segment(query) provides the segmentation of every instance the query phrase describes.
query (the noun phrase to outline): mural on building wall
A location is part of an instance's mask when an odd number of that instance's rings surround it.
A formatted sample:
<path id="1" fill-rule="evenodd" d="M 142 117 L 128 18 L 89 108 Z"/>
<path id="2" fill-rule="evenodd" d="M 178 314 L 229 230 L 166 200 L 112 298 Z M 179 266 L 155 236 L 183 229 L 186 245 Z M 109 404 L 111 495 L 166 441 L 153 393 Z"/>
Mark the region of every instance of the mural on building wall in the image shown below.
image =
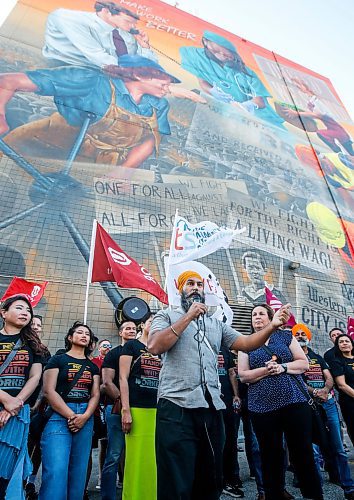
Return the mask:
<path id="1" fill-rule="evenodd" d="M 354 126 L 329 80 L 310 70 L 157 0 L 143 2 L 74 0 L 20 1 L 0 31 L 0 132 L 2 205 L 0 225 L 2 240 L 0 252 L 1 282 L 5 287 L 12 275 L 49 280 L 45 301 L 40 304 L 48 320 L 52 344 L 59 343 L 58 333 L 66 329 L 68 318 L 76 319 L 82 312 L 90 233 L 94 216 L 112 234 L 119 244 L 163 282 L 164 274 L 163 258 L 168 250 L 175 210 L 192 222 L 207 220 L 247 229 L 229 249 L 203 259 L 216 272 L 232 304 L 249 304 L 263 302 L 265 283 L 282 300 L 291 300 L 296 315 L 318 334 L 344 322 L 353 309 L 354 248 L 353 244 Z M 116 304 L 122 291 L 92 286 L 89 317 L 107 334 L 112 328 L 112 302 Z M 291 261 L 302 264 L 295 274 L 288 269 Z M 99 322 L 95 314 L 97 306 L 102 312 Z"/>

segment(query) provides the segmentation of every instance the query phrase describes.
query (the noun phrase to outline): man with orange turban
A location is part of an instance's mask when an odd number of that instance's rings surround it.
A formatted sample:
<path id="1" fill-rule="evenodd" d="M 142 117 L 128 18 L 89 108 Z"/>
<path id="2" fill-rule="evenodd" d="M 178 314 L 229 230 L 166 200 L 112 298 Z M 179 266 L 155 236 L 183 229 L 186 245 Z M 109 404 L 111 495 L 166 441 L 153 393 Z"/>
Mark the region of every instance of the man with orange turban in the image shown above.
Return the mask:
<path id="1" fill-rule="evenodd" d="M 310 342 L 312 338 L 312 334 L 310 330 L 306 325 L 299 323 L 297 323 L 297 324 L 293 326 L 292 331 L 293 337 L 294 335 L 299 342 L 301 346 L 300 338 L 301 340 L 303 336 L 302 334 L 304 333 L 308 340 L 308 342 Z"/>
<path id="2" fill-rule="evenodd" d="M 163 354 L 163 365 L 160 373 L 156 425 L 157 500 L 178 500 L 182 498 L 203 498 L 211 500 L 218 499 L 223 489 L 223 450 L 225 439 L 222 411 L 226 407 L 221 398 L 217 366 L 218 354 L 221 346 L 230 350 L 250 351 L 263 345 L 272 332 L 288 321 L 290 303 L 276 312 L 270 324 L 255 334 L 244 336 L 232 328 L 209 315 L 205 303 L 204 285 L 202 277 L 194 271 L 188 270 L 178 276 L 177 285 L 181 298 L 181 306 L 177 308 L 171 306 L 157 313 L 151 325 L 148 342 L 148 349 L 153 354 Z"/>
<path id="3" fill-rule="evenodd" d="M 320 433 L 320 448 L 326 462 L 331 482 L 339 482 L 344 491 L 345 499 L 354 499 L 354 482 L 351 475 L 346 453 L 344 449 L 341 434 L 340 420 L 333 391 L 333 379 L 326 361 L 318 354 L 308 347 L 308 345 L 312 338 L 312 334 L 309 328 L 303 324 L 296 324 L 292 329 L 292 333 L 301 346 L 309 361 L 309 368 L 303 375 L 309 392 L 313 399 L 319 404 L 321 404 L 326 413 L 327 420 L 326 424 L 330 432 Z M 316 464 L 320 471 L 320 455 L 318 446 L 314 444 L 314 453 Z"/>

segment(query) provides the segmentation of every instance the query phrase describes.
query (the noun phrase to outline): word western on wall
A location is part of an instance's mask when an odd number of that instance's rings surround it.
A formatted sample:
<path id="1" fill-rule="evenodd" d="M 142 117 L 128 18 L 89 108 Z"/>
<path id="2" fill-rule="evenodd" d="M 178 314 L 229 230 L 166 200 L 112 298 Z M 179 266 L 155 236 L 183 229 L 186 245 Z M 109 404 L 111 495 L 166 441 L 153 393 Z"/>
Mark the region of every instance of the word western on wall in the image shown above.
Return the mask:
<path id="1" fill-rule="evenodd" d="M 297 320 L 308 325 L 312 329 L 319 332 L 324 332 L 328 333 L 331 329 L 337 327 L 346 330 L 347 318 L 352 308 L 350 304 L 342 294 L 341 289 L 339 284 L 332 284 L 330 289 L 318 280 L 312 280 L 301 277 L 296 277 L 296 292 L 298 309 L 300 316 Z M 314 342 L 316 342 L 316 338 L 313 338 Z"/>

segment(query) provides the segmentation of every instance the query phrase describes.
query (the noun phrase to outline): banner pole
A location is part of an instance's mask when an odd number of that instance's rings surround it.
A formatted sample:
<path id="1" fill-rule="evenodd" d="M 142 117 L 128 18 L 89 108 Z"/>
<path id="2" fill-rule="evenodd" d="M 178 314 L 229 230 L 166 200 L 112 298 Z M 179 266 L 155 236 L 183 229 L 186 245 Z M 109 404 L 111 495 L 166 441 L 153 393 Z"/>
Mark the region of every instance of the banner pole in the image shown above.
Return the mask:
<path id="1" fill-rule="evenodd" d="M 84 313 L 84 324 L 86 324 L 87 320 L 88 306 L 89 290 L 89 286 L 91 282 L 94 257 L 95 245 L 97 225 L 97 221 L 95 218 L 93 221 L 91 240 L 90 249 L 87 278 L 85 298 Z"/>
<path id="2" fill-rule="evenodd" d="M 178 215 L 178 208 L 177 208 L 175 213 L 173 229 L 171 239 L 169 252 L 166 270 L 165 277 L 164 291 L 166 292 L 167 286 L 167 282 L 169 273 L 170 265 L 170 258 L 172 251 L 173 242 L 174 242 L 177 229 L 176 223 Z"/>

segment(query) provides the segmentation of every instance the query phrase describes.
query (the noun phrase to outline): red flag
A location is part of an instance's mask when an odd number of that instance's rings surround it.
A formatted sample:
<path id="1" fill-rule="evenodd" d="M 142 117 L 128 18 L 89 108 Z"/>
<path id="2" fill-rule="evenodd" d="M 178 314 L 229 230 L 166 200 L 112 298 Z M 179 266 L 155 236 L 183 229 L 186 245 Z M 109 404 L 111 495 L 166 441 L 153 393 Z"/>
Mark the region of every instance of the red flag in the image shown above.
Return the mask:
<path id="1" fill-rule="evenodd" d="M 353 340 L 354 340 L 354 317 L 348 317 L 347 324 L 347 333 L 349 337 Z"/>
<path id="2" fill-rule="evenodd" d="M 283 305 L 279 299 L 274 295 L 268 287 L 265 287 L 266 301 L 267 304 L 271 306 L 271 307 L 275 312 L 279 310 L 282 306 Z M 291 314 L 288 321 L 285 326 L 293 327 L 296 323 L 296 322 L 295 318 L 293 314 Z"/>
<path id="3" fill-rule="evenodd" d="M 28 281 L 22 278 L 14 277 L 11 282 L 9 286 L 0 300 L 3 301 L 15 295 L 25 295 L 31 303 L 33 308 L 38 304 L 42 297 L 45 289 L 49 281 L 46 281 L 42 284 Z"/>
<path id="4" fill-rule="evenodd" d="M 114 281 L 122 288 L 134 288 L 144 290 L 148 292 L 157 298 L 163 303 L 168 304 L 168 296 L 147 270 L 122 250 L 119 246 L 109 235 L 97 221 L 91 276 L 91 282 Z"/>

